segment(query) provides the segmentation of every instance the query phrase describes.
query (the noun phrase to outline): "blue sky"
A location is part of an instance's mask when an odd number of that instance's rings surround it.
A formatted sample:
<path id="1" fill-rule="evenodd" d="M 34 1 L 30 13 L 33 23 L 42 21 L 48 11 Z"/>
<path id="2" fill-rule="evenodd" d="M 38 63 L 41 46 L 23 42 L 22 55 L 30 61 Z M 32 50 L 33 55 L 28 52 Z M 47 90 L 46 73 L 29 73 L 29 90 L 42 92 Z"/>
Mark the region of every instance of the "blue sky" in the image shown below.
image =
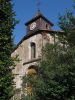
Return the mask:
<path id="1" fill-rule="evenodd" d="M 50 21 L 54 23 L 54 25 L 53 29 L 58 30 L 59 30 L 59 27 L 57 26 L 58 22 L 58 17 L 59 13 L 63 15 L 64 14 L 66 9 L 72 9 L 73 1 L 71 0 L 13 0 L 14 6 L 14 10 L 16 13 L 16 19 L 20 20 L 19 21 L 19 24 L 16 25 L 13 35 L 14 35 L 14 41 L 16 45 L 23 37 L 26 33 L 26 28 L 24 24 L 28 21 L 34 16 L 35 16 L 35 15 L 37 11 L 37 2 L 39 1 L 41 2 L 40 9 L 42 14 L 47 17 Z"/>

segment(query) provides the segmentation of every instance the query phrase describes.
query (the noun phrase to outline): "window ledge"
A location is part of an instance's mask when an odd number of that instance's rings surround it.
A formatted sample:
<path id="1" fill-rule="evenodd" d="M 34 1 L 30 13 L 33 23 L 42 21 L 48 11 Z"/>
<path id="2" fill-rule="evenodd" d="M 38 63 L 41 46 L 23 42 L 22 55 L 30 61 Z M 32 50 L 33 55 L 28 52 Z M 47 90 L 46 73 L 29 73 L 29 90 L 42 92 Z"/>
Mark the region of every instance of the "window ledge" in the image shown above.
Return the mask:
<path id="1" fill-rule="evenodd" d="M 23 63 L 23 65 L 28 64 L 34 62 L 36 62 L 42 59 L 40 58 L 34 58 L 28 61 Z"/>

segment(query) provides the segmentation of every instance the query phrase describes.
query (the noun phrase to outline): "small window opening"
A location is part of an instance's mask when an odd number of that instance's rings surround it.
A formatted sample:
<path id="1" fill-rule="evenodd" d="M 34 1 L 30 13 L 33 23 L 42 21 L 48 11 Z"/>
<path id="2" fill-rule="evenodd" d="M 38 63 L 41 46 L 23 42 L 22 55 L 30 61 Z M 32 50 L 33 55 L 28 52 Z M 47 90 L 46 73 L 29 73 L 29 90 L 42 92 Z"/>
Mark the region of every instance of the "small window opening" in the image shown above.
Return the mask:
<path id="1" fill-rule="evenodd" d="M 35 58 L 36 56 L 36 44 L 32 42 L 31 45 L 31 58 Z"/>
<path id="2" fill-rule="evenodd" d="M 48 29 L 48 25 L 46 23 L 46 29 Z"/>

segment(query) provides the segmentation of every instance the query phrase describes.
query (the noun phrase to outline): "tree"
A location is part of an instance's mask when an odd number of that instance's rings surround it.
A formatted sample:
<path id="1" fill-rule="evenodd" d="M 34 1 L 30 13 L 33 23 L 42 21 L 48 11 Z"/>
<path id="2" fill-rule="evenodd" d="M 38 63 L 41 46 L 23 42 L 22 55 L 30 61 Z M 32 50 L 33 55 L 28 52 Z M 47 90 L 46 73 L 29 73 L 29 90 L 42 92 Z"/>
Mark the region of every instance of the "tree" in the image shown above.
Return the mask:
<path id="1" fill-rule="evenodd" d="M 34 98 L 35 96 L 35 99 L 31 99 L 32 100 L 74 100 L 75 98 L 75 47 L 71 48 L 68 50 L 64 50 L 64 48 L 57 44 L 53 45 L 54 44 L 45 44 L 47 45 L 43 48 L 42 52 L 43 54 L 43 59 L 41 60 L 38 72 L 38 74 L 35 78 L 31 76 L 27 77 L 24 77 L 23 82 L 24 85 L 28 82 L 30 82 L 32 85 L 33 91 L 33 95 L 28 99 L 24 98 L 29 96 L 29 95 L 27 96 L 23 95 L 23 97 L 25 97 L 21 100 L 29 100 L 33 97 Z M 23 87 L 24 90 L 24 86 L 23 85 Z"/>
<path id="2" fill-rule="evenodd" d="M 13 49 L 13 38 L 12 36 L 13 30 L 15 26 L 17 21 L 16 21 L 14 17 L 15 17 L 15 14 L 13 10 L 12 11 L 13 6 L 11 0 L 0 0 L 0 100 L 10 100 L 13 95 L 14 91 L 13 93 L 14 88 L 13 90 L 14 81 L 13 83 L 14 74 L 13 76 L 12 71 L 13 67 L 10 66 L 14 66 L 13 59 L 11 57 L 11 53 Z"/>
<path id="3" fill-rule="evenodd" d="M 48 100 L 74 100 L 75 98 L 75 59 L 74 61 L 75 57 L 75 47 L 65 51 L 63 48 L 56 44 L 56 45 L 47 44 L 43 51 L 43 59 L 40 64 L 40 68 L 41 68 L 38 78 L 39 77 L 39 79 L 37 79 L 37 81 L 35 85 L 35 91 L 36 95 L 35 95 L 37 99 L 35 100 L 41 100 L 39 99 Z"/>
<path id="4" fill-rule="evenodd" d="M 59 26 L 64 32 L 64 33 L 62 36 L 61 34 L 59 35 L 60 41 L 61 43 L 61 41 L 66 42 L 64 43 L 69 45 L 69 47 L 75 46 L 75 17 L 73 12 L 71 11 L 66 11 L 66 14 L 62 16 L 59 17 Z"/>

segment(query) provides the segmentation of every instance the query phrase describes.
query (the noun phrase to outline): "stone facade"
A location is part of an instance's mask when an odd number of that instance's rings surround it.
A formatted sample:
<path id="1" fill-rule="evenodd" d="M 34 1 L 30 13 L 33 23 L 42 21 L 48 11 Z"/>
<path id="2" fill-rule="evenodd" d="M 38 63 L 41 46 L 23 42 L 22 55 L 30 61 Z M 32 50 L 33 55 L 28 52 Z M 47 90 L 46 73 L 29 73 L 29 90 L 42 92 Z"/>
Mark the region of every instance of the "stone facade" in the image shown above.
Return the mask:
<path id="1" fill-rule="evenodd" d="M 50 36 L 51 35 L 46 33 L 46 36 L 41 33 L 38 34 L 33 36 L 23 41 L 18 47 L 12 54 L 12 57 L 16 57 L 14 56 L 19 55 L 19 58 L 20 60 L 16 65 L 15 69 L 13 70 L 14 74 L 16 74 L 14 81 L 16 82 L 16 88 L 21 88 L 22 81 L 21 78 L 27 73 L 28 67 L 30 67 L 32 65 L 37 65 L 37 62 L 40 60 L 41 56 L 41 50 L 44 45 L 48 42 L 53 43 L 54 41 L 54 39 Z M 36 58 L 31 59 L 31 44 L 32 42 L 36 44 Z"/>

